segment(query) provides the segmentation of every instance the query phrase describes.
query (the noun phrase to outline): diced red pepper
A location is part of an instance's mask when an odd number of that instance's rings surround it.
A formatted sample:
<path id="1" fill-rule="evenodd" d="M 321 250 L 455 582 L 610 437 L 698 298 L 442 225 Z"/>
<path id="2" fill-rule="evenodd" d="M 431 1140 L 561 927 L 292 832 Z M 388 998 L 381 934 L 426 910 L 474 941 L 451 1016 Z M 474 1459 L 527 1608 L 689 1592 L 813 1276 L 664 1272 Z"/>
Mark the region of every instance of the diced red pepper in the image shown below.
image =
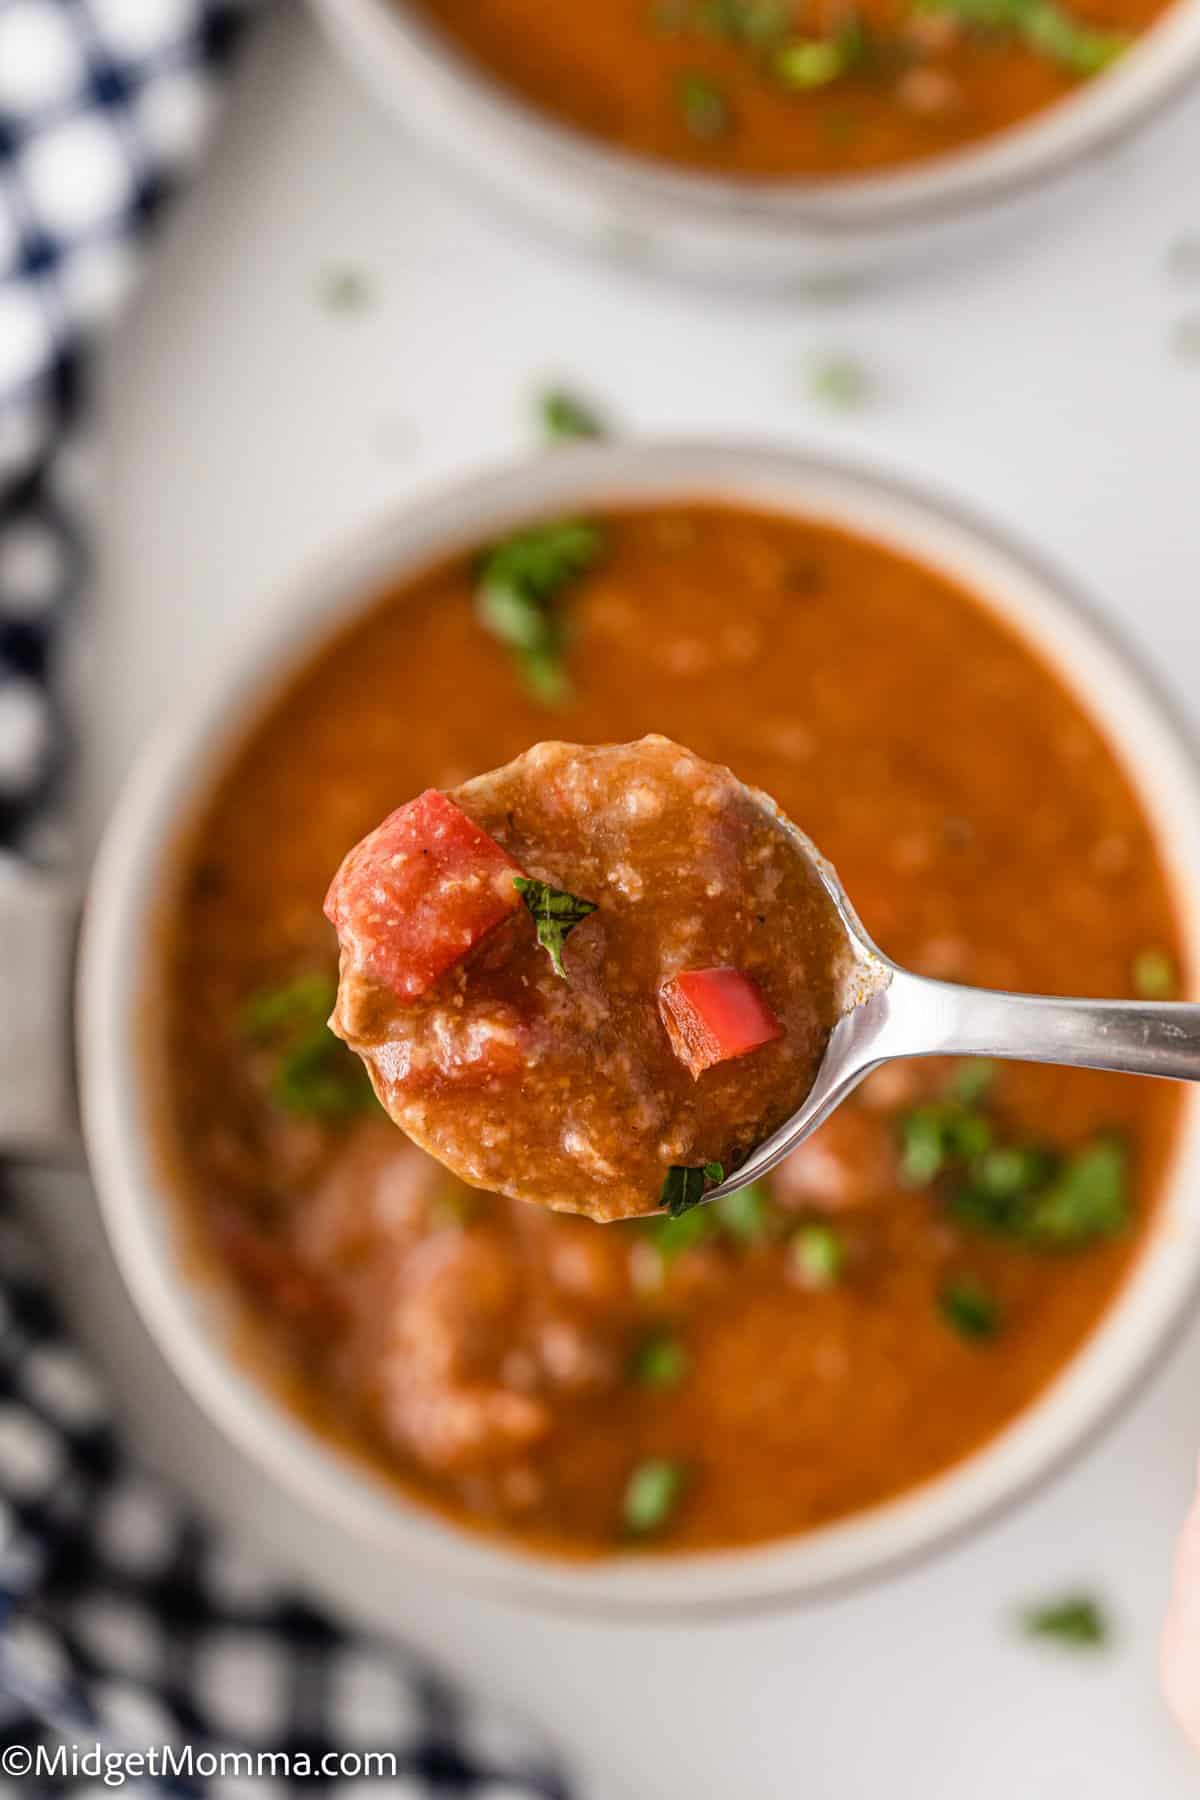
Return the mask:
<path id="1" fill-rule="evenodd" d="M 735 968 L 718 968 L 683 972 L 664 984 L 659 993 L 660 1012 L 676 1057 L 688 1068 L 694 1078 L 719 1062 L 741 1056 L 783 1035 L 783 1029 L 754 980 Z"/>
<path id="2" fill-rule="evenodd" d="M 406 1001 L 418 999 L 523 903 L 512 881 L 521 867 L 442 792 L 431 788 L 393 813 L 348 853 L 329 889 L 324 908 L 356 970 Z"/>

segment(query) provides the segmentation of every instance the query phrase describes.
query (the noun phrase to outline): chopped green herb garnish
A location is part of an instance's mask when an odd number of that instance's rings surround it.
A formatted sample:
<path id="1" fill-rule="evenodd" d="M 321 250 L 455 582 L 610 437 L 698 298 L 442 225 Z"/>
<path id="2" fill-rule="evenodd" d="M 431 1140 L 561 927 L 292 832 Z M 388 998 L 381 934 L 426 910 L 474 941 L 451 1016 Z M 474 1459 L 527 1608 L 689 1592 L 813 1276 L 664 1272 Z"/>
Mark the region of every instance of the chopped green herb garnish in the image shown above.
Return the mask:
<path id="1" fill-rule="evenodd" d="M 995 1336 L 1000 1324 L 1000 1312 L 997 1302 L 975 1279 L 965 1277 L 946 1284 L 939 1296 L 939 1309 L 943 1318 L 964 1338 L 975 1341 L 982 1341 Z"/>
<path id="2" fill-rule="evenodd" d="M 811 365 L 809 376 L 809 390 L 812 398 L 831 409 L 851 411 L 863 404 L 870 393 L 870 382 L 863 365 L 847 357 L 830 356 L 819 359 Z"/>
<path id="3" fill-rule="evenodd" d="M 1112 1636 L 1112 1627 L 1104 1605 L 1094 1597 L 1084 1594 L 1072 1594 L 1054 1602 L 1026 1609 L 1021 1620 L 1024 1631 L 1031 1637 L 1047 1638 L 1073 1649 L 1095 1649 L 1107 1646 Z"/>
<path id="4" fill-rule="evenodd" d="M 857 13 L 851 12 L 832 36 L 791 38 L 774 51 L 771 62 L 772 73 L 785 87 L 802 92 L 826 87 L 867 63 L 871 58 L 872 44 L 865 25 Z"/>
<path id="5" fill-rule="evenodd" d="M 950 1089 L 952 1095 L 963 1107 L 977 1107 L 989 1092 L 995 1079 L 995 1063 L 988 1058 L 968 1058 L 958 1064 L 951 1078 Z"/>
<path id="6" fill-rule="evenodd" d="M 788 0 L 653 0 L 650 12 L 652 25 L 660 32 L 675 34 L 690 30 L 762 51 L 787 35 L 792 25 L 792 8 Z"/>
<path id="7" fill-rule="evenodd" d="M 648 1334 L 636 1348 L 632 1363 L 632 1378 L 641 1386 L 657 1389 L 669 1389 L 678 1386 L 686 1376 L 689 1360 L 685 1350 L 677 1338 L 663 1327 Z"/>
<path id="8" fill-rule="evenodd" d="M 518 876 L 513 881 L 536 925 L 538 943 L 548 952 L 555 973 L 563 980 L 569 980 L 562 959 L 562 949 L 566 939 L 579 923 L 598 910 L 597 904 L 570 894 L 539 880 Z"/>
<path id="9" fill-rule="evenodd" d="M 243 1006 L 240 1017 L 241 1034 L 257 1043 L 269 1045 L 277 1052 L 269 1090 L 275 1103 L 286 1111 L 335 1124 L 376 1104 L 370 1082 L 362 1063 L 329 1029 L 326 1020 L 336 1001 L 336 983 L 323 972 L 306 972 L 279 986 L 256 993 Z"/>
<path id="10" fill-rule="evenodd" d="M 1042 1186 L 1052 1177 L 1058 1162 L 1052 1153 L 1038 1146 L 1001 1145 L 987 1150 L 973 1162 L 971 1173 L 972 1184 L 989 1198 L 999 1201 L 1017 1199 Z"/>
<path id="11" fill-rule="evenodd" d="M 813 1292 L 835 1286 L 840 1277 L 845 1262 L 845 1245 L 840 1233 L 828 1224 L 812 1222 L 798 1227 L 790 1242 L 790 1252 L 793 1266 L 803 1286 Z"/>
<path id="12" fill-rule="evenodd" d="M 328 268 L 320 274 L 317 291 L 322 305 L 331 312 L 346 314 L 363 310 L 370 300 L 370 284 L 362 271 L 347 266 Z"/>
<path id="13" fill-rule="evenodd" d="M 978 1224 L 1002 1233 L 1016 1233 L 1030 1195 L 1045 1186 L 1054 1175 L 1059 1165 L 1055 1155 L 1039 1146 L 998 1145 L 986 1149 L 971 1160 L 966 1182 L 954 1198 L 954 1211 L 964 1222 Z"/>
<path id="14" fill-rule="evenodd" d="M 687 1469 L 681 1462 L 656 1457 L 634 1466 L 626 1484 L 622 1505 L 623 1522 L 629 1532 L 640 1535 L 656 1532 L 666 1525 L 677 1507 L 687 1481 Z"/>
<path id="15" fill-rule="evenodd" d="M 784 0 L 700 0 L 695 15 L 700 28 L 714 35 L 761 50 L 785 35 L 790 28 L 791 10 Z"/>
<path id="16" fill-rule="evenodd" d="M 854 73 L 897 64 L 902 67 L 910 52 L 902 36 L 877 42 L 854 7 L 843 10 L 836 28 L 824 35 L 797 35 L 799 8 L 792 0 L 651 0 L 650 17 L 655 30 L 672 34 L 691 32 L 718 38 L 745 51 L 748 64 L 777 87 L 800 94 L 821 90 Z M 708 141 L 723 136 L 734 121 L 726 94 L 707 74 L 687 72 L 677 84 L 677 101 L 692 133 Z"/>
<path id="17" fill-rule="evenodd" d="M 1105 1138 L 1066 1158 L 1039 1147 L 995 1149 L 974 1162 L 964 1185 L 951 1196 L 951 1212 L 961 1223 L 1020 1240 L 1041 1249 L 1070 1249 L 1117 1234 L 1129 1223 L 1128 1154 L 1122 1142 Z"/>
<path id="18" fill-rule="evenodd" d="M 1075 18 L 1049 0 L 1040 0 L 1037 4 L 1030 5 L 1020 33 L 1027 45 L 1079 78 L 1087 78 L 1105 70 L 1129 47 L 1129 33 L 1093 27 Z"/>
<path id="19" fill-rule="evenodd" d="M 1043 55 L 1077 77 L 1085 78 L 1105 70 L 1129 46 L 1129 35 L 1088 25 L 1053 0 L 919 0 L 919 10 L 947 13 L 968 28 L 1017 36 L 1027 47 Z"/>
<path id="20" fill-rule="evenodd" d="M 686 73 L 679 78 L 676 91 L 679 106 L 688 129 L 695 138 L 705 141 L 713 141 L 725 135 L 730 126 L 730 108 L 722 89 L 708 77 L 697 73 Z"/>
<path id="21" fill-rule="evenodd" d="M 566 390 L 556 388 L 545 391 L 539 399 L 539 412 L 542 428 L 547 438 L 553 442 L 587 439 L 599 439 L 607 434 L 597 414 L 583 401 Z"/>
<path id="22" fill-rule="evenodd" d="M 928 1186 L 952 1164 L 980 1157 L 992 1144 L 992 1128 L 989 1121 L 973 1107 L 953 1098 L 928 1103 L 902 1116 L 899 1123 L 901 1140 L 901 1176 L 909 1186 Z"/>
<path id="23" fill-rule="evenodd" d="M 1119 1234 L 1129 1223 L 1128 1174 L 1128 1153 L 1123 1143 L 1115 1139 L 1102 1140 L 1070 1157 L 1054 1180 L 1031 1201 L 1024 1234 L 1032 1241 L 1049 1248 L 1067 1248 Z"/>
<path id="24" fill-rule="evenodd" d="M 275 987 L 258 990 L 243 1004 L 239 1019 L 242 1035 L 253 1040 L 262 1041 L 288 1029 L 325 1023 L 336 1002 L 338 984 L 325 972 L 312 971 L 303 973 Z"/>
<path id="25" fill-rule="evenodd" d="M 774 73 L 786 87 L 805 91 L 829 85 L 844 73 L 842 53 L 836 40 L 827 38 L 793 39 L 775 53 L 772 65 Z"/>
<path id="26" fill-rule="evenodd" d="M 726 1234 L 744 1244 L 749 1245 L 765 1240 L 771 1233 L 773 1220 L 769 1193 L 763 1183 L 752 1182 L 713 1202 L 713 1207 L 720 1225 Z"/>
<path id="27" fill-rule="evenodd" d="M 1169 1000 L 1175 997 L 1178 990 L 1174 962 L 1166 951 L 1156 948 L 1148 948 L 1138 953 L 1134 960 L 1132 968 L 1133 986 L 1138 997 L 1150 1000 Z"/>
<path id="28" fill-rule="evenodd" d="M 530 695 L 548 707 L 558 707 L 569 697 L 569 689 L 558 650 L 547 646 L 529 650 L 518 658 L 525 685 Z"/>
<path id="29" fill-rule="evenodd" d="M 511 651 L 531 692 L 546 704 L 557 704 L 568 692 L 562 661 L 565 635 L 561 604 L 564 591 L 588 570 L 600 554 L 604 544 L 598 528 L 583 522 L 564 521 L 520 531 L 490 550 L 482 561 L 476 592 L 476 613 L 487 630 Z"/>
<path id="30" fill-rule="evenodd" d="M 670 1216 L 647 1219 L 643 1227 L 665 1262 L 707 1241 L 718 1241 L 740 1249 L 771 1240 L 777 1233 L 780 1222 L 766 1182 L 753 1182 L 700 1208 L 690 1197 L 684 1207 Z M 713 1163 L 696 1170 L 671 1170 L 664 1185 L 662 1204 L 669 1207 L 667 1188 L 682 1188 L 685 1175 L 693 1178 L 687 1185 L 689 1194 L 698 1187 L 702 1198 L 707 1185 L 723 1180 L 721 1165 Z"/>
<path id="31" fill-rule="evenodd" d="M 1121 1140 L 1107 1136 L 1067 1156 L 1043 1145 L 999 1142 L 992 1121 L 979 1107 L 992 1078 L 991 1065 L 964 1063 L 954 1078 L 954 1094 L 913 1109 L 899 1118 L 901 1176 L 909 1186 L 943 1185 L 950 1214 L 960 1224 L 1019 1240 L 1040 1249 L 1074 1248 L 1122 1231 L 1129 1219 L 1129 1173 L 1127 1149 Z"/>
<path id="32" fill-rule="evenodd" d="M 675 1165 L 668 1169 L 660 1194 L 660 1204 L 672 1219 L 676 1219 L 700 1204 L 709 1187 L 719 1184 L 724 1178 L 723 1166 L 718 1162 L 708 1162 L 702 1165 L 691 1167 Z"/>

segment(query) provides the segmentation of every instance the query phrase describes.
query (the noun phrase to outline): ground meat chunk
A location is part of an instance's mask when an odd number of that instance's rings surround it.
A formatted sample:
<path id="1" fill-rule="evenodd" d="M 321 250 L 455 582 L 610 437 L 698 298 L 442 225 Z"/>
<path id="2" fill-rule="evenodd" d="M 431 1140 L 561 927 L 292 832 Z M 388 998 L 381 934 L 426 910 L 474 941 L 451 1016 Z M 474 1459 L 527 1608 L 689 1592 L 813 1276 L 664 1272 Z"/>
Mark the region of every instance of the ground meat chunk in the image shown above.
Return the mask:
<path id="1" fill-rule="evenodd" d="M 437 1163 L 382 1121 L 358 1127 L 299 1217 L 290 1248 L 255 1241 L 246 1252 L 251 1273 L 310 1335 L 319 1325 L 335 1344 L 340 1379 L 383 1442 L 431 1473 L 462 1482 L 488 1478 L 500 1497 L 520 1488 L 525 1455 L 551 1432 L 565 1404 L 607 1391 L 622 1380 L 625 1305 L 630 1292 L 622 1243 L 587 1226 L 464 1189 Z"/>
<path id="2" fill-rule="evenodd" d="M 549 1409 L 538 1398 L 506 1388 L 497 1375 L 518 1321 L 520 1290 L 517 1274 L 502 1242 L 485 1231 L 445 1232 L 425 1243 L 403 1271 L 377 1374 L 385 1418 L 391 1429 L 431 1469 L 452 1470 L 497 1460 L 542 1438 L 553 1423 Z"/>
<path id="3" fill-rule="evenodd" d="M 788 1209 L 832 1214 L 864 1208 L 887 1200 L 895 1189 L 895 1119 L 852 1102 L 837 1109 L 816 1132 L 789 1154 L 772 1175 L 773 1190 L 779 1203 Z"/>

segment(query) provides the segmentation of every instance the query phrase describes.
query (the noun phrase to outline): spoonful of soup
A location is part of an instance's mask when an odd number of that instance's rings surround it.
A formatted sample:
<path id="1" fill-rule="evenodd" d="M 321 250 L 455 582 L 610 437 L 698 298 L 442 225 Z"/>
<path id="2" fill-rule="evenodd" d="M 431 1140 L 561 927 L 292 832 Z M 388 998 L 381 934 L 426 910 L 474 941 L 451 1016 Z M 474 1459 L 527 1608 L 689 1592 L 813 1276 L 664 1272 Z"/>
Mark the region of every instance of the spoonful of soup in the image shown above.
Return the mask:
<path id="1" fill-rule="evenodd" d="M 587 747 L 549 741 L 447 793 L 432 788 L 394 812 L 347 854 L 325 901 L 341 945 L 341 972 L 332 1028 L 363 1058 L 380 1102 L 397 1125 L 468 1183 L 604 1222 L 664 1210 L 676 1215 L 761 1177 L 797 1147 L 872 1069 L 893 1058 L 953 1054 L 1054 1062 L 1190 1079 L 1200 1078 L 1200 1006 L 1056 999 L 977 990 L 921 977 L 894 964 L 869 940 L 832 867 L 766 795 L 672 741 L 654 734 L 631 744 Z"/>

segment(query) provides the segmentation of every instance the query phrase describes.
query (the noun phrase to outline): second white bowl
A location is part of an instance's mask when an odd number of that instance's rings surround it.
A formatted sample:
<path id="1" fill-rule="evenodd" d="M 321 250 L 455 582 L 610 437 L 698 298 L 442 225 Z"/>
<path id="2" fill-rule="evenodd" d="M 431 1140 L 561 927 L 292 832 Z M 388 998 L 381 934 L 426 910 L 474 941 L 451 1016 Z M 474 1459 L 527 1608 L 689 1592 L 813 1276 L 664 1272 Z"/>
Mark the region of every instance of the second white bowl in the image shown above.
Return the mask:
<path id="1" fill-rule="evenodd" d="M 1200 68 L 1200 0 L 1179 0 L 1112 68 L 1065 100 L 1007 131 L 946 157 L 876 175 L 827 181 L 739 180 L 669 167 L 610 148 L 539 113 L 469 64 L 417 11 L 396 0 L 312 0 L 329 36 L 366 85 L 405 128 L 479 188 L 557 234 L 589 249 L 671 275 L 746 287 L 867 275 L 899 267 L 933 266 L 980 243 L 1035 226 L 1086 197 L 1109 170 L 1112 153 L 1191 83 Z"/>

